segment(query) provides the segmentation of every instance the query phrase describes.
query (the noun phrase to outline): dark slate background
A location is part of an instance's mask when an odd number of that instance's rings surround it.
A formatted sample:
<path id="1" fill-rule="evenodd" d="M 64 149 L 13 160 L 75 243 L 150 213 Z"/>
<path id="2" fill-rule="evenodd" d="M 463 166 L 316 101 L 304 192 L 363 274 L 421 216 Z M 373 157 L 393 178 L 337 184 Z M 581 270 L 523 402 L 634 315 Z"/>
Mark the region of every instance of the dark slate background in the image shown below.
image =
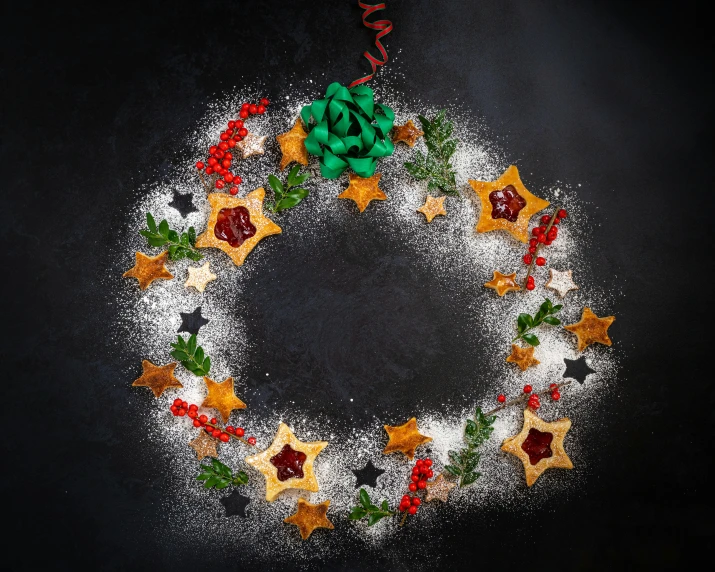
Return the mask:
<path id="1" fill-rule="evenodd" d="M 386 44 L 393 55 L 400 51 L 401 88 L 412 90 L 428 105 L 458 97 L 502 139 L 508 155 L 529 166 L 541 181 L 578 181 L 598 229 L 588 254 L 623 294 L 615 306 L 617 348 L 624 355 L 621 391 L 604 412 L 604 429 L 589 441 L 597 465 L 578 497 L 521 512 L 477 511 L 457 522 L 431 549 L 443 568 L 517 567 L 602 569 L 608 566 L 655 569 L 680 567 L 713 541 L 713 520 L 708 510 L 713 452 L 712 356 L 707 348 L 712 309 L 702 298 L 710 289 L 703 243 L 711 231 L 712 91 L 711 33 L 695 3 L 454 1 L 393 1 L 386 14 L 396 25 Z M 223 562 L 185 546 L 179 555 L 145 529 L 137 542 L 133 531 L 158 505 L 164 459 L 148 464 L 133 448 L 144 402 L 129 407 L 122 374 L 139 356 L 125 355 L 102 342 L 112 317 L 99 277 L 107 270 L 106 249 L 122 231 L 122 213 L 137 186 L 175 174 L 174 147 L 215 97 L 234 86 L 241 75 L 266 82 L 268 98 L 296 73 L 348 82 L 366 70 L 360 53 L 372 43 L 372 32 L 361 27 L 355 2 L 225 2 L 92 5 L 81 7 L 32 1 L 3 6 L 2 125 L 3 204 L 0 229 L 5 273 L 2 358 L 5 392 L 2 486 L 7 534 L 3 566 L 99 569 L 174 568 L 241 569 L 241 555 Z M 371 553 L 323 563 L 330 570 L 398 567 L 399 559 Z M 292 366 L 283 353 L 259 353 L 251 357 L 257 372 Z M 386 551 L 405 553 L 430 538 L 408 535 Z M 386 410 L 404 403 L 378 392 Z"/>

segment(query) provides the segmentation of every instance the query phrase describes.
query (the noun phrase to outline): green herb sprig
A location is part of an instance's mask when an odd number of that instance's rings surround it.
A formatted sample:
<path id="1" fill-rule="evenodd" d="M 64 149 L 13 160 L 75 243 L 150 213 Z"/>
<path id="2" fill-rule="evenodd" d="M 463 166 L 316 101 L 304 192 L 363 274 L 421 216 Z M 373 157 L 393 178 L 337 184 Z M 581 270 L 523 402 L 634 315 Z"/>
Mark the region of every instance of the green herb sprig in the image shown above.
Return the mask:
<path id="1" fill-rule="evenodd" d="M 201 473 L 195 478 L 200 481 L 204 481 L 203 486 L 207 489 L 215 488 L 216 489 L 223 489 L 231 485 L 238 486 L 247 484 L 249 479 L 246 473 L 241 471 L 234 475 L 230 468 L 216 459 L 211 459 L 211 465 L 200 465 Z"/>
<path id="2" fill-rule="evenodd" d="M 164 218 L 157 227 L 154 217 L 148 212 L 146 216 L 148 229 L 142 230 L 138 233 L 146 238 L 150 246 L 157 247 L 163 247 L 168 245 L 169 260 L 179 260 L 184 258 L 188 258 L 194 261 L 202 260 L 203 256 L 199 251 L 195 249 L 196 237 L 196 233 L 194 227 L 189 227 L 188 231 L 180 234 L 177 231 L 170 229 L 168 222 Z"/>
<path id="3" fill-rule="evenodd" d="M 173 358 L 181 362 L 185 368 L 197 376 L 204 376 L 208 375 L 211 365 L 211 361 L 210 357 L 204 355 L 204 351 L 202 347 L 197 345 L 197 336 L 193 333 L 186 342 L 182 336 L 177 336 L 177 342 L 171 344 L 173 350 L 170 354 Z"/>
<path id="4" fill-rule="evenodd" d="M 359 494 L 360 505 L 356 506 L 352 508 L 348 518 L 351 520 L 359 520 L 367 516 L 368 518 L 368 526 L 372 526 L 383 518 L 396 514 L 390 510 L 387 501 L 383 500 L 380 506 L 373 504 L 368 493 L 365 489 L 361 488 Z"/>
<path id="5" fill-rule="evenodd" d="M 451 464 L 444 466 L 445 471 L 459 478 L 459 486 L 464 487 L 475 482 L 481 475 L 476 469 L 480 460 L 481 455 L 477 450 L 484 442 L 488 440 L 493 430 L 492 425 L 496 419 L 495 415 L 485 417 L 480 407 L 477 406 L 474 419 L 467 419 L 465 430 L 465 439 L 467 446 L 459 451 L 448 451 Z"/>
<path id="6" fill-rule="evenodd" d="M 425 142 L 429 151 L 426 157 L 419 152 L 416 153 L 416 161 L 404 163 L 407 171 L 415 178 L 419 180 L 428 180 L 428 190 L 439 190 L 448 195 L 459 195 L 455 180 L 456 173 L 450 161 L 455 151 L 458 141 L 451 137 L 453 130 L 453 122 L 445 121 L 446 111 L 442 109 L 435 117 L 433 122 L 421 115 L 418 116 L 424 132 Z"/>
<path id="7" fill-rule="evenodd" d="M 299 174 L 300 170 L 300 166 L 296 165 L 291 170 L 288 175 L 285 186 L 274 174 L 268 175 L 269 184 L 274 193 L 274 201 L 263 203 L 267 210 L 277 213 L 294 207 L 309 195 L 309 190 L 300 187 L 311 175 L 308 173 Z"/>
<path id="8" fill-rule="evenodd" d="M 555 326 L 561 325 L 561 321 L 553 315 L 562 309 L 562 305 L 557 304 L 553 306 L 551 301 L 547 298 L 541 305 L 538 312 L 534 316 L 524 313 L 519 314 L 517 321 L 517 328 L 518 334 L 511 342 L 521 339 L 532 346 L 537 346 L 541 343 L 535 334 L 529 332 L 543 323 Z"/>

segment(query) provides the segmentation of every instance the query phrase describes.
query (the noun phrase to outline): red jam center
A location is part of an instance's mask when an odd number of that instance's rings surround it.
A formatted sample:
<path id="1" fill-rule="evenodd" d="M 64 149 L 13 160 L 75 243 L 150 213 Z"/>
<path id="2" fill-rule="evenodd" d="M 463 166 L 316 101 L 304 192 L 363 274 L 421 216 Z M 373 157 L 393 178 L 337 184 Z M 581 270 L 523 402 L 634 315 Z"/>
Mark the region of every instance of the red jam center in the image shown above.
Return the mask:
<path id="1" fill-rule="evenodd" d="M 493 207 L 491 215 L 493 219 L 503 218 L 511 222 L 515 222 L 521 209 L 526 205 L 526 200 L 520 196 L 513 185 L 508 185 L 502 190 L 493 191 L 489 195 L 489 199 Z"/>
<path id="2" fill-rule="evenodd" d="M 224 208 L 219 211 L 214 231 L 216 238 L 226 241 L 233 247 L 238 247 L 242 245 L 244 241 L 256 234 L 256 227 L 251 223 L 249 210 L 243 206 L 239 206 L 234 208 Z"/>
<path id="3" fill-rule="evenodd" d="M 531 428 L 527 437 L 521 447 L 529 456 L 531 465 L 535 465 L 542 459 L 551 457 L 553 454 L 550 445 L 553 439 L 553 433 L 541 432 L 534 428 Z"/>
<path id="4" fill-rule="evenodd" d="M 306 454 L 302 452 L 294 450 L 289 444 L 286 444 L 279 453 L 271 458 L 270 461 L 277 469 L 277 477 L 279 481 L 284 481 L 294 477 L 303 478 L 304 475 L 302 467 L 306 459 Z"/>

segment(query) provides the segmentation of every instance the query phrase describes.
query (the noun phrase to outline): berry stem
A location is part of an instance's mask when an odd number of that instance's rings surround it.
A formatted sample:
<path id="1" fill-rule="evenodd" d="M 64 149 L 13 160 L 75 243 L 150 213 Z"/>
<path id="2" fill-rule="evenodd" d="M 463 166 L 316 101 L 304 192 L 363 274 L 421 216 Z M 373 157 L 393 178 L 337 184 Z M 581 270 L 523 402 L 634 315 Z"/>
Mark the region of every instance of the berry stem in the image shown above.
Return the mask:
<path id="1" fill-rule="evenodd" d="M 255 447 L 258 445 L 253 445 L 247 441 L 247 440 L 232 433 L 228 432 L 216 425 L 212 424 L 211 423 L 207 421 L 207 422 L 203 424 L 203 425 L 211 427 L 229 435 L 229 436 L 238 440 L 250 446 Z"/>
<path id="2" fill-rule="evenodd" d="M 198 171 L 199 176 L 206 192 L 210 194 L 211 190 L 206 181 L 204 175 L 202 171 Z"/>
<path id="3" fill-rule="evenodd" d="M 530 275 L 532 273 L 536 258 L 538 257 L 541 247 L 544 244 L 539 242 L 536 247 L 536 251 L 533 253 L 532 257 L 531 262 L 528 269 L 526 277 L 524 281 L 524 289 L 526 289 Z M 562 207 L 558 206 L 555 210 L 548 224 L 544 234 L 548 234 L 549 231 L 552 227 L 555 219 L 559 211 Z"/>
<path id="4" fill-rule="evenodd" d="M 493 409 L 484 415 L 488 417 L 508 407 L 524 402 L 528 402 L 530 395 L 544 396 L 550 394 L 556 389 L 560 389 L 571 384 L 571 380 L 570 380 L 556 384 L 556 388 L 551 388 L 538 392 L 526 394 L 526 393 Z"/>
<path id="5" fill-rule="evenodd" d="M 399 526 L 401 526 L 402 527 L 406 521 L 408 515 L 408 511 L 406 509 L 403 514 L 402 518 L 399 524 Z"/>

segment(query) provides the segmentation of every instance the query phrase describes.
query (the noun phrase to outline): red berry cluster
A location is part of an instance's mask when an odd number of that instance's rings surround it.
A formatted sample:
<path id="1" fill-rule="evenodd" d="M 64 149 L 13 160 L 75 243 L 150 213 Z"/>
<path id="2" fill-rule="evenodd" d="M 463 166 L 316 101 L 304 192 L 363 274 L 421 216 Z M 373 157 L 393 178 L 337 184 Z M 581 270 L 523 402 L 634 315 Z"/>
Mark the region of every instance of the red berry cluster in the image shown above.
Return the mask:
<path id="1" fill-rule="evenodd" d="M 533 392 L 532 386 L 527 384 L 523 387 L 523 392 L 525 395 L 529 395 L 527 403 L 530 409 L 535 410 L 541 406 L 539 394 Z M 560 400 L 561 396 L 560 392 L 558 390 L 559 385 L 552 383 L 549 388 L 552 400 L 556 401 Z M 506 403 L 506 398 L 504 394 L 498 394 L 497 401 L 502 404 Z M 514 404 L 516 402 L 513 402 L 506 405 Z"/>
<path id="2" fill-rule="evenodd" d="M 418 459 L 413 467 L 408 487 L 410 492 L 414 493 L 426 489 L 427 480 L 433 477 L 433 472 L 431 468 L 432 464 L 431 459 L 427 458 L 423 460 Z M 416 496 L 411 496 L 408 494 L 402 497 L 399 507 L 400 512 L 407 512 L 411 515 L 415 515 L 418 509 L 421 504 L 421 500 Z"/>
<path id="3" fill-rule="evenodd" d="M 199 415 L 198 408 L 195 404 L 190 404 L 177 398 L 174 401 L 170 409 L 174 416 L 187 416 L 193 420 L 193 426 L 197 428 L 203 427 L 207 433 L 225 443 L 233 436 L 242 440 L 245 434 L 245 430 L 240 427 L 226 426 L 224 431 L 217 427 L 217 418 L 210 418 L 203 414 Z M 246 440 L 249 445 L 255 445 L 256 441 L 255 437 L 250 437 Z"/>
<path id="4" fill-rule="evenodd" d="M 542 246 L 549 246 L 558 237 L 558 224 L 569 215 L 565 209 L 559 209 L 553 218 L 548 215 L 543 215 L 540 220 L 540 226 L 534 227 L 531 232 L 533 237 L 529 240 L 528 252 L 523 258 L 523 262 L 530 267 L 526 282 L 526 290 L 534 290 L 535 286 L 534 279 L 530 272 L 534 263 L 538 266 L 544 266 L 546 263 L 546 259 L 538 255 Z"/>
<path id="5" fill-rule="evenodd" d="M 244 127 L 244 121 L 249 115 L 264 114 L 269 103 L 268 99 L 262 98 L 259 104 L 252 104 L 246 103 L 242 104 L 239 114 L 241 119 L 229 121 L 227 129 L 220 134 L 220 141 L 218 145 L 214 145 L 209 148 L 207 162 L 200 161 L 196 163 L 196 167 L 200 172 L 203 171 L 208 175 L 216 174 L 214 186 L 220 190 L 230 184 L 229 193 L 235 196 L 238 192 L 238 186 L 242 181 L 241 177 L 233 174 L 230 170 L 233 159 L 232 149 L 248 134 L 248 130 Z"/>

